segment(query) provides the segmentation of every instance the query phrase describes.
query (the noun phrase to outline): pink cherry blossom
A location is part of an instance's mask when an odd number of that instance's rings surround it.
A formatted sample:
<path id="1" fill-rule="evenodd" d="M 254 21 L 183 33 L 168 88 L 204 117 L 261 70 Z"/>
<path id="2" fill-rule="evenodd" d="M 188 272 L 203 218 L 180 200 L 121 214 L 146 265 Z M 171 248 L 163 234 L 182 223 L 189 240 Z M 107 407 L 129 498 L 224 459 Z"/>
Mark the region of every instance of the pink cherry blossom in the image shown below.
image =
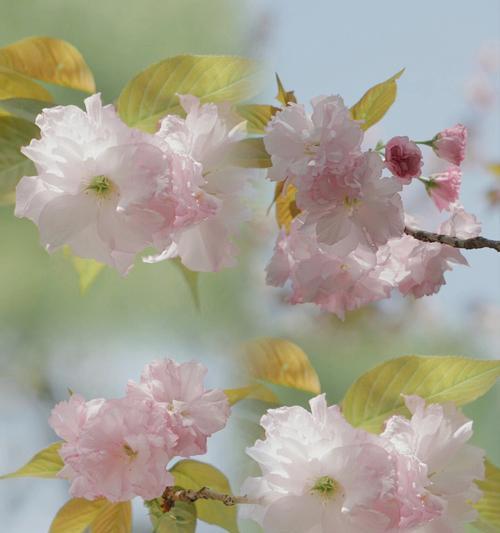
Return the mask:
<path id="1" fill-rule="evenodd" d="M 359 152 L 363 135 L 362 131 L 358 123 L 352 119 L 350 112 L 340 96 L 319 96 L 311 101 L 313 110 L 312 114 L 308 114 L 302 104 L 291 104 L 274 116 L 268 127 L 268 131 L 264 138 L 266 149 L 271 156 L 272 166 L 267 175 L 271 179 L 277 181 L 307 174 L 310 168 L 322 173 L 327 167 L 338 170 L 351 158 L 352 154 Z"/>
<path id="2" fill-rule="evenodd" d="M 420 176 L 423 163 L 422 153 L 418 145 L 405 136 L 393 137 L 387 144 L 385 148 L 385 163 L 387 168 L 404 184 L 409 184 L 412 179 Z"/>
<path id="3" fill-rule="evenodd" d="M 164 217 L 149 206 L 160 184 L 167 182 L 165 156 L 155 145 L 152 136 L 129 128 L 120 120 L 112 106 L 102 106 L 99 94 L 85 99 L 86 112 L 74 106 L 60 106 L 44 110 L 36 122 L 41 132 L 41 138 L 33 140 L 22 152 L 36 164 L 38 175 L 22 178 L 16 189 L 16 216 L 30 218 L 39 228 L 41 242 L 50 253 L 68 244 L 76 255 L 97 260 L 114 267 L 124 275 L 132 265 L 136 254 L 152 244 L 154 232 L 165 224 Z"/>
<path id="4" fill-rule="evenodd" d="M 180 172 L 178 180 L 174 178 L 174 190 L 189 186 L 189 193 L 180 196 L 192 199 L 197 209 L 186 210 L 198 216 L 198 220 L 191 218 L 191 225 L 181 224 L 180 230 L 171 234 L 167 231 L 156 235 L 155 246 L 163 251 L 159 254 L 148 258 L 146 262 L 154 262 L 179 256 L 185 266 L 194 271 L 216 271 L 236 265 L 237 249 L 233 240 L 243 220 L 248 219 L 249 213 L 241 201 L 251 174 L 249 170 L 236 167 L 231 164 L 231 156 L 236 143 L 244 137 L 245 123 L 235 116 L 228 105 L 203 104 L 194 96 L 186 95 L 179 98 L 186 113 L 185 119 L 171 114 L 162 120 L 156 138 L 167 154 L 189 158 L 197 168 L 192 179 Z"/>
<path id="5" fill-rule="evenodd" d="M 428 480 L 421 495 L 423 501 L 432 501 L 442 506 L 441 516 L 435 518 L 425 528 L 415 530 L 428 533 L 455 532 L 463 531 L 463 525 L 475 520 L 477 513 L 470 504 L 480 499 L 481 493 L 474 481 L 484 478 L 484 450 L 467 443 L 472 435 L 472 421 L 459 412 L 453 404 L 431 404 L 426 406 L 424 400 L 417 396 L 409 396 L 405 398 L 406 404 L 412 415 L 410 420 L 398 415 L 388 419 L 382 438 L 390 442 L 398 453 L 422 464 L 426 471 Z"/>
<path id="6" fill-rule="evenodd" d="M 433 147 L 436 154 L 441 158 L 459 167 L 464 160 L 467 141 L 467 129 L 462 124 L 458 124 L 450 128 L 446 129 L 436 135 L 436 136 L 433 140 Z"/>
<path id="7" fill-rule="evenodd" d="M 462 205 L 457 204 L 450 206 L 451 210 L 450 217 L 439 226 L 439 233 L 462 239 L 466 239 L 479 236 L 481 232 L 481 224 L 475 215 L 467 212 L 465 210 Z"/>
<path id="8" fill-rule="evenodd" d="M 431 175 L 426 183 L 426 189 L 429 195 L 432 199 L 439 210 L 449 210 L 451 204 L 455 203 L 459 199 L 461 180 L 461 171 L 459 167 L 451 166 L 446 171 Z"/>
<path id="9" fill-rule="evenodd" d="M 326 174 L 304 178 L 298 183 L 297 206 L 304 211 L 304 218 L 306 226 L 311 224 L 315 225 L 318 242 L 328 245 L 336 245 L 336 250 L 343 255 L 363 245 L 374 251 L 390 239 L 402 235 L 404 227 L 402 202 L 399 193 L 401 186 L 395 178 L 381 178 L 383 164 L 380 157 L 374 152 L 367 152 L 351 160 L 353 165 L 347 172 L 347 176 Z"/>
<path id="10" fill-rule="evenodd" d="M 262 419 L 262 425 L 265 430 L 265 438 L 257 442 L 246 451 L 261 467 L 262 476 L 245 480 L 241 491 L 258 503 L 242 508 L 244 516 L 258 522 L 266 532 L 314 533 L 324 531 L 339 531 L 349 533 L 390 531 L 398 522 L 399 517 L 394 498 L 395 486 L 395 465 L 393 459 L 376 436 L 351 427 L 343 418 L 337 406 L 327 407 L 325 397 L 321 395 L 310 401 L 311 413 L 300 407 L 283 407 L 269 411 Z"/>
<path id="11" fill-rule="evenodd" d="M 178 437 L 178 442 L 174 449 L 175 455 L 186 456 L 206 453 L 207 439 L 214 433 L 225 427 L 230 411 L 227 398 L 223 391 L 216 389 L 206 390 L 203 383 L 207 370 L 203 365 L 193 362 L 179 364 L 172 360 L 167 359 L 160 361 L 155 361 L 145 367 L 139 384 L 129 380 L 127 391 L 128 397 L 138 400 L 145 399 L 155 402 L 169 419 L 169 423 Z"/>
<path id="12" fill-rule="evenodd" d="M 146 499 L 151 499 L 160 496 L 166 486 L 173 483 L 173 479 L 166 467 L 173 454 L 173 450 L 178 438 L 169 427 L 167 418 L 159 407 L 150 401 L 124 399 L 101 402 L 96 411 L 96 405 L 85 405 L 79 396 L 55 407 L 51 419 L 51 423 L 60 436 L 72 439 L 62 445 L 60 453 L 65 465 L 58 475 L 71 481 L 70 494 L 74 497 L 81 497 L 91 500 L 104 497 L 113 502 L 126 501 L 136 496 Z M 72 411 L 78 422 L 72 423 L 69 419 Z"/>

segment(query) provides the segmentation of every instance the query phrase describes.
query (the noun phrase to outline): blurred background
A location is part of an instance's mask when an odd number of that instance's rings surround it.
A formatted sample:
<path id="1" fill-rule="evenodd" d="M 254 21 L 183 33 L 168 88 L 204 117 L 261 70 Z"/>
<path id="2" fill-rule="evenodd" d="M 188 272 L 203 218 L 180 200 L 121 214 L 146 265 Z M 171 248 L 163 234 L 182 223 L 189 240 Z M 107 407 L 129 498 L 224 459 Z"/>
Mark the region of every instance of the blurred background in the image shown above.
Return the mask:
<path id="1" fill-rule="evenodd" d="M 273 188 L 259 174 L 251 202 L 256 217 L 242 232 L 240 267 L 200 277 L 201 313 L 196 310 L 184 281 L 175 265 L 138 265 L 126 279 L 106 269 L 84 296 L 80 296 L 76 274 L 63 255 L 48 256 L 39 245 L 36 227 L 28 221 L 15 219 L 11 207 L 0 207 L 0 463 L 0 472 L 12 471 L 55 438 L 46 421 L 53 403 L 67 397 L 67 387 L 88 397 L 122 395 L 128 378 L 137 379 L 145 362 L 167 355 L 182 361 L 197 357 L 209 367 L 208 381 L 211 386 L 234 387 L 245 382 L 233 358 L 240 341 L 265 335 L 288 338 L 302 347 L 312 359 L 330 402 L 337 402 L 355 378 L 384 359 L 407 354 L 459 354 L 472 357 L 498 358 L 500 345 L 500 256 L 489 250 L 465 252 L 471 268 L 461 267 L 447 275 L 447 285 L 435 296 L 417 300 L 396 298 L 348 316 L 344 323 L 309 306 L 288 307 L 282 291 L 265 286 L 264 271 L 277 231 L 273 216 L 265 216 Z M 381 124 L 369 132 L 369 143 L 398 134 L 428 140 L 438 131 L 461 121 L 469 127 L 471 141 L 463 182 L 462 203 L 482 220 L 484 236 L 500 237 L 500 182 L 488 165 L 500 162 L 500 3 L 496 0 L 468 2 L 422 0 L 403 6 L 395 0 L 373 3 L 360 0 L 327 0 L 311 2 L 243 0 L 106 0 L 91 3 L 80 0 L 0 0 L 0 46 L 36 34 L 67 39 L 85 55 L 106 103 L 114 100 L 128 79 L 153 62 L 181 53 L 247 54 L 263 60 L 269 72 L 260 101 L 270 103 L 275 93 L 273 73 L 278 72 L 286 88 L 295 90 L 300 102 L 319 94 L 340 93 L 348 104 L 354 103 L 366 89 L 406 67 L 396 103 Z M 27 480 L 0 482 L 0 528 L 3 533 L 46 532 L 53 516 L 68 497 L 65 481 Z M 265 406 L 249 401 L 237 407 L 227 429 L 210 440 L 208 460 L 227 474 L 236 490 L 249 469 L 242 450 L 257 437 L 257 421 Z M 465 411 L 475 419 L 475 440 L 498 465 L 500 458 L 499 422 L 500 389 L 499 385 Z M 439 221 L 436 210 L 416 184 L 405 197 L 407 210 L 421 219 L 427 229 L 433 230 Z M 145 511 L 136 504 L 134 532 L 150 532 Z M 58 101 L 81 103 L 82 93 L 54 89 Z M 308 396 L 281 389 L 283 402 L 306 403 Z M 439 164 L 426 152 L 428 174 Z M 214 527 L 200 525 L 200 532 L 219 531 Z M 257 531 L 251 524 L 243 524 L 243 531 Z"/>

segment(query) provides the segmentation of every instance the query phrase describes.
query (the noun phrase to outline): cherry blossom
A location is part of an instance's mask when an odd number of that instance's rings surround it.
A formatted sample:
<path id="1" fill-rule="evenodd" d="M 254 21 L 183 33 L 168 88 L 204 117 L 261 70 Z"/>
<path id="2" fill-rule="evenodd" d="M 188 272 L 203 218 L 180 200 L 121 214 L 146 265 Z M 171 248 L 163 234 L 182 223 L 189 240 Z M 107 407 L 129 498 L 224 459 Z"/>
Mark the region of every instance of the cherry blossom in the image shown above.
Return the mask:
<path id="1" fill-rule="evenodd" d="M 127 389 L 127 397 L 139 400 L 144 399 L 152 401 L 161 408 L 178 438 L 174 451 L 175 455 L 186 456 L 206 453 L 207 439 L 214 433 L 224 428 L 228 419 L 230 410 L 227 398 L 223 391 L 216 389 L 206 390 L 203 383 L 207 370 L 205 366 L 195 362 L 191 362 L 179 364 L 172 360 L 166 359 L 159 361 L 155 361 L 145 367 L 141 377 L 140 383 L 129 381 Z"/>
<path id="2" fill-rule="evenodd" d="M 300 104 L 291 104 L 274 116 L 268 127 L 268 131 L 264 138 L 266 149 L 271 156 L 272 167 L 267 174 L 270 179 L 277 181 L 305 175 L 311 168 L 320 173 L 327 168 L 339 170 L 350 158 L 352 154 L 359 152 L 363 135 L 360 125 L 352 119 L 350 112 L 340 96 L 318 96 L 311 101 L 312 107 L 312 114 L 307 113 L 304 106 Z"/>
<path id="3" fill-rule="evenodd" d="M 245 506 L 242 510 L 244 516 L 253 519 L 263 526 L 264 531 L 300 533 L 329 531 L 356 532 L 378 532 L 387 531 L 398 522 L 398 507 L 393 505 L 395 474 L 394 462 L 377 437 L 351 427 L 343 418 L 337 406 L 327 407 L 324 394 L 310 401 L 311 413 L 300 407 L 284 407 L 268 411 L 261 422 L 265 432 L 265 440 L 259 440 L 246 451 L 260 466 L 262 473 L 260 477 L 247 479 L 241 490 L 249 497 L 256 500 L 258 504 Z"/>
<path id="4" fill-rule="evenodd" d="M 379 155 L 374 152 L 369 151 L 352 158 L 341 173 L 324 173 L 317 175 L 312 173 L 298 181 L 297 206 L 305 212 L 303 216 L 306 226 L 311 224 L 315 225 L 318 242 L 330 245 L 336 245 L 336 250 L 343 255 L 355 250 L 361 244 L 375 251 L 390 239 L 402 235 L 404 227 L 402 202 L 399 193 L 402 187 L 395 178 L 382 177 L 383 163 Z"/>
<path id="5" fill-rule="evenodd" d="M 17 187 L 15 215 L 28 218 L 38 225 L 42 244 L 50 253 L 65 245 L 69 245 L 75 254 L 105 263 L 125 274 L 132 265 L 136 254 L 152 244 L 152 234 L 164 225 L 164 218 L 149 206 L 160 183 L 167 181 L 165 157 L 161 150 L 155 146 L 151 136 L 129 128 L 120 120 L 112 106 L 102 106 L 99 94 L 85 99 L 86 112 L 74 106 L 60 106 L 44 110 L 36 122 L 41 131 L 41 138 L 32 140 L 29 146 L 21 151 L 36 164 L 38 175 L 22 178 Z"/>
<path id="6" fill-rule="evenodd" d="M 467 129 L 461 124 L 457 124 L 451 128 L 445 129 L 436 135 L 432 142 L 433 148 L 437 156 L 457 166 L 460 166 L 464 159 L 465 155 L 467 140 Z"/>
<path id="7" fill-rule="evenodd" d="M 463 525 L 475 520 L 477 513 L 470 504 L 480 499 L 481 492 L 473 481 L 484 478 L 484 450 L 467 443 L 472 435 L 472 421 L 466 417 L 451 403 L 442 405 L 436 404 L 425 405 L 425 401 L 417 396 L 409 396 L 404 399 L 412 415 L 410 420 L 400 416 L 394 416 L 388 420 L 382 438 L 388 440 L 399 453 L 421 463 L 426 470 L 428 479 L 421 497 L 427 501 L 441 502 L 442 514 L 423 528 L 414 531 L 425 533 L 457 532 L 464 531 Z"/>
<path id="8" fill-rule="evenodd" d="M 155 244 L 163 253 L 147 258 L 146 262 L 154 262 L 178 256 L 189 269 L 197 271 L 216 271 L 235 265 L 237 250 L 233 240 L 243 220 L 248 219 L 249 214 L 242 201 L 243 193 L 248 183 L 250 175 L 249 170 L 236 167 L 231 163 L 231 156 L 236 143 L 245 136 L 245 123 L 232 113 L 229 105 L 203 104 L 194 96 L 185 95 L 179 97 L 186 114 L 186 119 L 170 114 L 162 120 L 156 138 L 166 153 L 188 157 L 198 168 L 195 179 L 186 179 L 180 172 L 180 180 L 174 180 L 174 184 L 179 183 L 178 188 L 189 186 L 191 198 L 200 205 L 194 212 L 201 216 L 188 228 L 183 228 L 172 235 L 157 234 Z"/>
<path id="9" fill-rule="evenodd" d="M 425 183 L 426 189 L 436 206 L 440 211 L 445 210 L 449 210 L 450 206 L 458 200 L 460 192 L 461 178 L 461 171 L 459 167 L 451 166 L 446 171 L 431 175 Z"/>
<path id="10" fill-rule="evenodd" d="M 71 483 L 70 494 L 74 497 L 81 497 L 91 500 L 104 497 L 113 502 L 126 501 L 136 496 L 140 496 L 145 499 L 151 499 L 160 496 L 166 485 L 173 484 L 173 478 L 166 468 L 167 464 L 173 455 L 173 448 L 177 441 L 177 436 L 168 426 L 169 421 L 160 408 L 149 401 L 133 401 L 129 399 L 109 400 L 101 403 L 97 411 L 95 405 L 85 406 L 78 397 L 55 407 L 50 422 L 61 437 L 71 437 L 70 441 L 62 445 L 60 453 L 65 465 L 58 475 L 63 478 L 69 479 Z M 73 430 L 68 431 L 74 423 L 71 419 L 72 412 L 77 415 L 77 439 Z"/>
<path id="11" fill-rule="evenodd" d="M 420 176 L 423 163 L 422 153 L 418 145 L 405 136 L 392 138 L 387 144 L 385 148 L 385 163 L 387 168 L 404 184 L 409 184 L 412 179 Z"/>

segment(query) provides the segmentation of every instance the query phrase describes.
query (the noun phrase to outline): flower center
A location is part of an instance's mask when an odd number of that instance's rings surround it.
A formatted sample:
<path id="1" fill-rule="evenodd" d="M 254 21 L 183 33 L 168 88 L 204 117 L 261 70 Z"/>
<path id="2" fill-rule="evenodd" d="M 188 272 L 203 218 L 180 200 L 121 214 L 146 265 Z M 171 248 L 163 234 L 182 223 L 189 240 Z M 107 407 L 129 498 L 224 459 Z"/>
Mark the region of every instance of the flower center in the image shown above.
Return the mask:
<path id="1" fill-rule="evenodd" d="M 134 450 L 126 443 L 123 446 L 123 448 L 126 454 L 130 459 L 131 460 L 135 459 L 139 453 Z"/>
<path id="2" fill-rule="evenodd" d="M 108 195 L 113 191 L 114 187 L 113 183 L 107 176 L 103 175 L 99 175 L 92 178 L 86 190 L 93 191 L 98 197 L 104 197 Z"/>
<path id="3" fill-rule="evenodd" d="M 318 478 L 312 488 L 311 493 L 315 495 L 318 495 L 323 498 L 328 499 L 332 498 L 340 489 L 340 485 L 334 479 L 329 476 L 323 476 Z"/>

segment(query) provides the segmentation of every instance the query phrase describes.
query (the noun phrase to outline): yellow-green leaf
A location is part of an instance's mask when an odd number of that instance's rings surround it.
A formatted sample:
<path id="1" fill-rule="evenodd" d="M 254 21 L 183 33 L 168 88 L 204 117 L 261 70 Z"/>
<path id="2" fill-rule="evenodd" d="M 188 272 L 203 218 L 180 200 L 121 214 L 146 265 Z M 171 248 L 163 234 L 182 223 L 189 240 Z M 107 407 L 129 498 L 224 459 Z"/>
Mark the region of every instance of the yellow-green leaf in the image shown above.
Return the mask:
<path id="1" fill-rule="evenodd" d="M 489 527 L 491 531 L 500 531 L 500 469 L 487 460 L 485 462 L 485 479 L 476 482 L 479 487 L 483 492 L 482 498 L 474 506 L 479 513 L 479 524 L 484 526 L 485 531 Z"/>
<path id="2" fill-rule="evenodd" d="M 498 163 L 491 163 L 487 165 L 487 169 L 497 178 L 500 178 L 500 163 L 496 162 Z"/>
<path id="3" fill-rule="evenodd" d="M 278 397 L 267 387 L 259 383 L 255 383 L 247 386 L 233 389 L 229 389 L 223 390 L 228 398 L 230 405 L 233 405 L 245 399 L 251 399 L 263 401 L 269 403 L 276 404 L 280 403 Z"/>
<path id="4" fill-rule="evenodd" d="M 193 503 L 187 502 L 176 502 L 174 507 L 169 512 L 164 514 L 158 519 L 154 520 L 154 528 L 153 533 L 193 533 L 196 531 L 197 513 L 196 507 Z"/>
<path id="5" fill-rule="evenodd" d="M 276 97 L 279 102 L 286 106 L 290 103 L 298 103 L 295 96 L 294 91 L 286 91 L 277 73 L 276 75 L 276 80 L 278 88 L 278 93 Z"/>
<path id="6" fill-rule="evenodd" d="M 62 460 L 59 454 L 59 450 L 61 446 L 62 442 L 56 442 L 34 455 L 25 465 L 14 472 L 1 476 L 0 479 L 23 477 L 54 478 L 64 465 Z"/>
<path id="7" fill-rule="evenodd" d="M 26 175 L 34 175 L 36 172 L 33 163 L 20 152 L 21 147 L 28 144 L 33 137 L 37 137 L 39 133 L 38 127 L 29 122 L 19 118 L 8 116 L 0 116 L 0 204 L 6 204 L 15 202 L 15 188 L 20 178 Z"/>
<path id="8" fill-rule="evenodd" d="M 50 107 L 50 103 L 28 98 L 7 98 L 9 99 L 0 100 L 0 114 L 2 110 L 10 114 L 31 122 L 34 122 L 36 118 L 42 111 L 45 107 Z"/>
<path id="9" fill-rule="evenodd" d="M 262 138 L 248 138 L 234 143 L 231 154 L 228 161 L 233 165 L 245 168 L 268 168 L 272 165 L 270 156 L 267 152 Z"/>
<path id="10" fill-rule="evenodd" d="M 259 69 L 255 61 L 235 56 L 218 56 L 182 55 L 170 58 L 153 65 L 137 75 L 125 86 L 117 102 L 119 114 L 127 124 L 148 131 L 155 131 L 159 120 L 168 114 L 183 114 L 177 95 L 190 94 L 199 97 L 202 102 L 217 102 L 226 101 L 237 102 L 256 95 L 256 85 Z"/>
<path id="11" fill-rule="evenodd" d="M 353 119 L 363 121 L 361 127 L 364 131 L 379 121 L 387 112 L 394 102 L 397 94 L 397 81 L 404 72 L 404 68 L 389 79 L 370 88 L 355 105 L 351 108 L 351 112 Z"/>
<path id="12" fill-rule="evenodd" d="M 176 485 L 186 489 L 199 490 L 205 486 L 221 494 L 232 494 L 229 483 L 225 475 L 216 468 L 209 464 L 194 460 L 182 460 L 175 464 L 170 471 L 174 477 Z M 220 502 L 212 500 L 198 500 L 195 504 L 198 517 L 201 520 L 211 524 L 217 525 L 232 533 L 238 533 L 236 506 L 227 506 Z"/>
<path id="13" fill-rule="evenodd" d="M 280 108 L 270 105 L 248 104 L 250 105 L 241 105 L 236 108 L 239 115 L 247 121 L 247 132 L 259 134 L 265 133 L 267 125 L 275 114 L 280 110 Z"/>
<path id="14" fill-rule="evenodd" d="M 275 210 L 276 218 L 279 228 L 285 228 L 286 232 L 290 232 L 290 227 L 292 222 L 301 212 L 297 205 L 295 200 L 297 191 L 296 187 L 292 184 L 283 181 L 276 184 L 274 201 L 276 205 Z"/>
<path id="15" fill-rule="evenodd" d="M 261 379 L 276 384 L 294 388 L 312 393 L 319 394 L 321 390 L 319 378 L 308 357 L 302 349 L 293 343 L 283 339 L 275 338 L 261 338 L 245 344 L 244 352 L 250 375 L 256 379 Z"/>
<path id="16" fill-rule="evenodd" d="M 127 501 L 112 504 L 104 507 L 91 524 L 91 533 L 131 533 L 132 529 L 132 514 L 131 503 Z"/>
<path id="17" fill-rule="evenodd" d="M 188 287 L 194 303 L 197 310 L 199 311 L 201 307 L 200 295 L 199 290 L 199 272 L 193 271 L 189 269 L 184 265 L 182 263 L 177 257 L 176 259 L 172 260 L 172 263 L 177 266 L 183 277 Z"/>
<path id="18" fill-rule="evenodd" d="M 486 393 L 493 385 L 500 375 L 500 361 L 488 360 L 478 360 L 455 356 L 406 356 L 390 360 L 376 367 L 359 378 L 348 390 L 342 404 L 344 417 L 355 426 L 361 426 L 371 431 L 378 432 L 387 418 L 395 414 L 407 414 L 402 395 L 419 395 L 429 403 L 453 402 L 460 406 L 471 402 Z"/>
<path id="19" fill-rule="evenodd" d="M 15 98 L 24 98 L 38 100 L 46 102 L 52 102 L 52 95 L 43 87 L 29 78 L 17 72 L 4 67 L 0 64 L 0 100 Z"/>
<path id="20" fill-rule="evenodd" d="M 76 498 L 68 501 L 57 513 L 50 527 L 49 533 L 83 533 L 97 518 L 101 513 L 105 513 L 114 504 L 104 499 L 100 499 L 92 501 L 81 498 Z"/>
<path id="21" fill-rule="evenodd" d="M 105 265 L 94 260 L 79 257 L 74 255 L 69 247 L 64 247 L 64 255 L 70 260 L 78 276 L 80 292 L 83 296 L 87 291 L 105 266 Z"/>
<path id="22" fill-rule="evenodd" d="M 65 41 L 48 37 L 31 37 L 22 40 L 0 49 L 0 65 L 30 77 L 38 79 L 46 82 L 92 93 L 96 90 L 93 76 L 88 66 L 79 51 L 72 45 Z"/>

